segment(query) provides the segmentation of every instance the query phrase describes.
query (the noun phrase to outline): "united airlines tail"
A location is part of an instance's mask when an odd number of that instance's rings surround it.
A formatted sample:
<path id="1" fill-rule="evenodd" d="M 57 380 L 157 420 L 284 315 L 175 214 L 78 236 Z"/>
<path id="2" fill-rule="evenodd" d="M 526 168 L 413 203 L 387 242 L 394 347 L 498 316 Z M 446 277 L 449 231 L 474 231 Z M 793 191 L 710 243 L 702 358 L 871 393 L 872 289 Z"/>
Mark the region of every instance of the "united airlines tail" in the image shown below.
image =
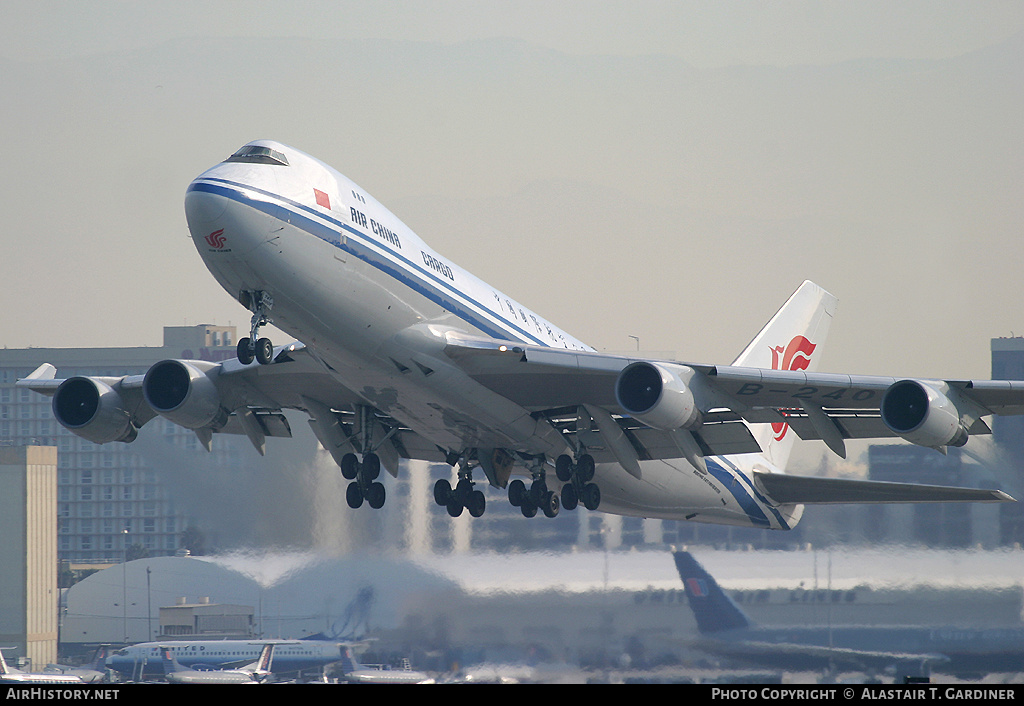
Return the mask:
<path id="1" fill-rule="evenodd" d="M 176 659 L 171 648 L 166 646 L 161 646 L 161 659 L 165 676 L 166 675 L 182 671 L 185 669 Z"/>
<path id="2" fill-rule="evenodd" d="M 837 298 L 813 282 L 805 281 L 794 293 L 735 360 L 733 366 L 782 370 L 812 371 L 816 369 L 828 331 L 838 303 Z M 781 421 L 777 423 L 753 425 L 752 434 L 761 447 L 766 460 L 777 469 L 784 470 L 796 436 L 787 424 Z"/>
<path id="3" fill-rule="evenodd" d="M 270 672 L 271 670 L 275 646 L 274 642 L 264 645 L 264 646 L 258 659 L 255 665 L 255 672 Z"/>
<path id="4" fill-rule="evenodd" d="M 355 657 L 349 646 L 346 645 L 341 648 L 341 664 L 343 673 L 348 674 L 358 670 L 362 666 Z"/>
<path id="5" fill-rule="evenodd" d="M 687 551 L 674 552 L 674 559 L 684 587 L 688 602 L 696 620 L 700 633 L 705 635 L 729 630 L 749 628 L 753 623 L 740 608 L 719 586 L 715 580 Z"/>

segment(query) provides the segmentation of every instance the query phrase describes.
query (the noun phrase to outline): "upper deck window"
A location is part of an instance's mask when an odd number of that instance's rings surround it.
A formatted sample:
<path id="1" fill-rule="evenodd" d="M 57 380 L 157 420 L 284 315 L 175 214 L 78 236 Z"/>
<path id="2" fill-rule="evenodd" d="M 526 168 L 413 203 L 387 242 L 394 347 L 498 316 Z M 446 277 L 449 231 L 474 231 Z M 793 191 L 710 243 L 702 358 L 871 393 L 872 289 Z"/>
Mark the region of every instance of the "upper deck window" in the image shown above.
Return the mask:
<path id="1" fill-rule="evenodd" d="M 226 162 L 237 162 L 267 164 L 272 164 L 284 166 L 289 166 L 288 160 L 284 154 L 276 150 L 267 147 L 255 145 L 245 145 L 226 160 Z"/>

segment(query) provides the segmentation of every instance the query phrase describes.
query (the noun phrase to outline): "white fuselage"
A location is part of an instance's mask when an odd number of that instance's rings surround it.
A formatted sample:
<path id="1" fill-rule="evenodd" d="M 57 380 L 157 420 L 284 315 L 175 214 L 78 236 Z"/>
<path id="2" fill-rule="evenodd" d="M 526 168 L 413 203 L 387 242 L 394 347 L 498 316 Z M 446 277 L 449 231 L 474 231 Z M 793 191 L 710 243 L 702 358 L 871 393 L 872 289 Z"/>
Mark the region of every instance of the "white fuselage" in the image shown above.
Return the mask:
<path id="1" fill-rule="evenodd" d="M 195 245 L 214 277 L 232 297 L 246 291 L 267 291 L 273 296 L 272 323 L 304 343 L 349 390 L 443 449 L 503 448 L 552 458 L 570 449 L 547 422 L 475 382 L 444 356 L 445 333 L 453 331 L 528 344 L 579 350 L 592 349 L 431 249 L 412 231 L 362 189 L 330 167 L 290 147 L 269 141 L 258 141 L 287 155 L 288 165 L 224 162 L 201 174 L 190 186 L 185 200 L 188 223 Z M 634 516 L 685 519 L 698 515 L 702 521 L 770 528 L 789 528 L 800 517 L 798 508 L 774 509 L 759 495 L 739 467 L 722 459 L 708 459 L 709 474 L 700 473 L 685 460 L 643 462 L 642 478 L 636 478 L 616 464 L 599 464 L 595 479 L 601 490 L 601 510 Z"/>
<path id="2" fill-rule="evenodd" d="M 106 668 L 125 674 L 140 674 L 163 675 L 162 648 L 168 646 L 180 665 L 189 668 L 223 669 L 225 665 L 249 663 L 257 660 L 262 650 L 262 643 L 254 640 L 199 640 L 195 641 L 183 641 L 169 644 L 153 642 L 136 644 L 116 651 L 107 657 Z M 279 673 L 317 669 L 341 659 L 341 646 L 338 642 L 318 641 L 297 641 L 278 645 L 275 649 L 273 669 Z"/>

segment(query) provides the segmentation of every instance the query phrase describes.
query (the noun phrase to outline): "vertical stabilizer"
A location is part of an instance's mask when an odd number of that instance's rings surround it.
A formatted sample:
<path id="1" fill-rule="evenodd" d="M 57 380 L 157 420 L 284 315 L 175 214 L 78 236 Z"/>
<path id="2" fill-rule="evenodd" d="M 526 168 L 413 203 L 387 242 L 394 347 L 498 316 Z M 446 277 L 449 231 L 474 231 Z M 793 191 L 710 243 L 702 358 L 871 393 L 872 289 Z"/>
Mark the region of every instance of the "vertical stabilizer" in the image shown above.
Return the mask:
<path id="1" fill-rule="evenodd" d="M 782 370 L 816 370 L 838 301 L 834 296 L 813 282 L 805 281 L 734 361 L 733 366 Z M 751 431 L 762 449 L 766 460 L 777 469 L 784 469 L 796 436 L 787 424 L 781 421 L 777 423 L 755 425 Z"/>
<path id="2" fill-rule="evenodd" d="M 184 667 L 179 663 L 174 655 L 171 647 L 167 646 L 161 646 L 161 659 L 165 675 L 172 674 L 176 672 L 184 671 Z"/>
<path id="3" fill-rule="evenodd" d="M 349 674 L 359 669 L 361 665 L 355 657 L 350 647 L 346 645 L 341 649 L 341 664 L 343 673 Z"/>
<path id="4" fill-rule="evenodd" d="M 719 586 L 713 577 L 687 552 L 675 552 L 674 556 L 677 569 L 681 577 L 689 604 L 696 620 L 699 631 L 703 634 L 707 634 L 751 627 L 751 622 L 747 616 Z"/>
<path id="5" fill-rule="evenodd" d="M 264 645 L 256 664 L 256 672 L 270 672 L 272 664 L 275 645 L 273 642 L 268 644 Z"/>

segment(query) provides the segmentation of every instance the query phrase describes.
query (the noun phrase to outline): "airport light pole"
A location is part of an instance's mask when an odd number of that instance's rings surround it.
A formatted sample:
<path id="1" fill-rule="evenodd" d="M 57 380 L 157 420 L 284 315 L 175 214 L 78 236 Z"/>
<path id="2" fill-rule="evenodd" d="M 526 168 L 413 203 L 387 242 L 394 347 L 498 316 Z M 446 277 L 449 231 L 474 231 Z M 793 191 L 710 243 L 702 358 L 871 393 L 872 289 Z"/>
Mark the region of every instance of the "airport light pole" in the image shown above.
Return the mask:
<path id="1" fill-rule="evenodd" d="M 126 572 L 128 545 L 128 536 L 129 530 L 126 525 L 122 530 L 123 542 L 123 558 L 122 567 L 123 589 L 122 601 L 123 617 L 123 626 L 124 644 L 128 644 L 129 641 L 127 627 L 127 587 Z"/>

